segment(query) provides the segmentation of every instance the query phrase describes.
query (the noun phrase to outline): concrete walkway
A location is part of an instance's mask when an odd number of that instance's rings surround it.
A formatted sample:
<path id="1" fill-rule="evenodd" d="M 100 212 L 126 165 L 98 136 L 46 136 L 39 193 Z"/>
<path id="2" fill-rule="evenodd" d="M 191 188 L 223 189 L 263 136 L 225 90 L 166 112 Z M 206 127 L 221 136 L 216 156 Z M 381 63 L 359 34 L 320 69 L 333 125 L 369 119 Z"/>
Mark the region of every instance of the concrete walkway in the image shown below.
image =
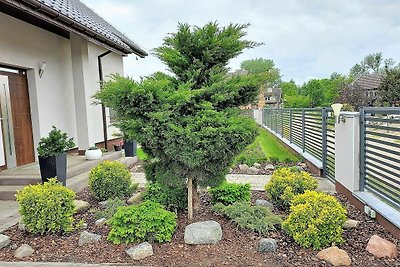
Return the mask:
<path id="1" fill-rule="evenodd" d="M 79 263 L 59 262 L 50 263 L 52 262 L 0 262 L 0 267 L 118 267 L 122 266 L 129 267 L 145 267 L 143 266 L 124 265 L 108 264 L 91 264 Z"/>

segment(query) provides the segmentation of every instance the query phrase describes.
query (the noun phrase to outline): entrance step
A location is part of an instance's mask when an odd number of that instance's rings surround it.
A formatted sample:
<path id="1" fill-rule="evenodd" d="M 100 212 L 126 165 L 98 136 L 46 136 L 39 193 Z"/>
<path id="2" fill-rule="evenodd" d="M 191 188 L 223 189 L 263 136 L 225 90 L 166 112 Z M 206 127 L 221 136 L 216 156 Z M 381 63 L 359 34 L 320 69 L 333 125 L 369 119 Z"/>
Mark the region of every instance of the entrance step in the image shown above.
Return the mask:
<path id="1" fill-rule="evenodd" d="M 121 162 L 129 168 L 137 162 L 137 157 L 121 157 L 121 153 L 112 154 L 103 156 L 100 161 L 86 161 L 81 163 L 76 166 L 70 167 L 67 174 L 67 186 L 76 192 L 83 190 L 87 185 L 90 170 L 94 167 L 101 161 L 107 160 L 114 161 L 116 160 Z M 15 195 L 17 191 L 22 189 L 26 186 L 30 184 L 36 184 L 41 182 L 41 178 L 37 177 L 25 178 L 27 177 L 7 175 L 5 176 L 0 176 L 0 200 L 15 200 Z M 76 175 L 71 176 L 71 173 Z"/>

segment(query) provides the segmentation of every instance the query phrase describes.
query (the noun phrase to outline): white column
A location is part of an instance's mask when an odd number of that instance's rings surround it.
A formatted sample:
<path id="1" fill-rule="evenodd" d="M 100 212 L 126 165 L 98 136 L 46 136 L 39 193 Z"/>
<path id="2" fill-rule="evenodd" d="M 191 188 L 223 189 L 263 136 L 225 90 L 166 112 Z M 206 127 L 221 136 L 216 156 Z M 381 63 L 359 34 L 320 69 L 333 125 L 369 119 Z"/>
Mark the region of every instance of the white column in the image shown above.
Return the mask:
<path id="1" fill-rule="evenodd" d="M 344 118 L 346 122 L 341 122 L 335 125 L 335 171 L 336 181 L 352 192 L 359 190 L 360 168 L 359 150 L 360 136 L 360 120 L 358 112 L 342 112 L 341 114 Z"/>
<path id="2" fill-rule="evenodd" d="M 92 120 L 90 120 L 90 107 L 91 103 L 89 71 L 88 48 L 88 42 L 80 36 L 71 33 L 70 39 L 71 45 L 72 68 L 74 89 L 74 98 L 77 129 L 77 142 L 79 150 L 85 150 L 94 144 L 93 134 L 92 133 L 93 129 L 92 125 Z"/>
<path id="3" fill-rule="evenodd" d="M 262 109 L 254 109 L 253 111 L 254 115 L 253 115 L 256 122 L 260 125 L 262 125 L 262 121 L 263 111 Z"/>

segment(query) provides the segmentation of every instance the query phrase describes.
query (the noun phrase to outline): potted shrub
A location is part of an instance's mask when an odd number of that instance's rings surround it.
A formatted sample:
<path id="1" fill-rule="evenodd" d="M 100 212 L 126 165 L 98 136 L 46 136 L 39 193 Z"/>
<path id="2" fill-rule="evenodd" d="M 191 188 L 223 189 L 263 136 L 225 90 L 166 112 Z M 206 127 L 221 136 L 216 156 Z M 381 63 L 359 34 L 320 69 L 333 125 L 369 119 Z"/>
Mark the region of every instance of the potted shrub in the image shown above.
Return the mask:
<path id="1" fill-rule="evenodd" d="M 125 156 L 128 157 L 132 157 L 136 156 L 137 145 L 136 141 L 132 140 L 124 140 L 124 144 Z"/>
<path id="2" fill-rule="evenodd" d="M 47 182 L 49 178 L 57 177 L 57 180 L 63 183 L 64 187 L 66 184 L 66 176 L 67 162 L 66 151 L 74 147 L 75 145 L 72 138 L 68 138 L 67 133 L 62 132 L 54 126 L 51 127 L 53 128 L 49 133 L 48 137 L 41 138 L 37 151 L 38 151 L 40 171 L 42 180 L 42 182 Z"/>
<path id="3" fill-rule="evenodd" d="M 102 150 L 99 148 L 95 146 L 91 146 L 93 147 L 89 147 L 85 152 L 85 156 L 87 160 L 99 160 L 101 158 L 102 154 Z"/>

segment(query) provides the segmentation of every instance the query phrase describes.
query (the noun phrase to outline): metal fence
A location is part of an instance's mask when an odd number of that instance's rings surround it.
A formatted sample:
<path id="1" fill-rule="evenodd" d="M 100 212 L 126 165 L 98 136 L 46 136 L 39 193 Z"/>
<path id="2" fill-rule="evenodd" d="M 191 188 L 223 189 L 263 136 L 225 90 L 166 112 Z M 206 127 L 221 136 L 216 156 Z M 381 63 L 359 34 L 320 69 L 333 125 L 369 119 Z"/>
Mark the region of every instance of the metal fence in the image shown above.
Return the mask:
<path id="1" fill-rule="evenodd" d="M 309 108 L 301 109 L 273 108 L 264 110 L 264 116 L 263 125 L 276 134 L 303 152 L 306 152 L 311 155 L 316 159 L 321 162 L 322 168 L 322 173 L 323 177 L 327 177 L 333 181 L 335 178 L 335 154 L 334 119 L 332 116 L 331 108 Z"/>
<path id="2" fill-rule="evenodd" d="M 400 108 L 360 108 L 360 190 L 369 191 L 380 197 L 386 202 L 397 208 L 400 208 L 400 115 Z"/>

